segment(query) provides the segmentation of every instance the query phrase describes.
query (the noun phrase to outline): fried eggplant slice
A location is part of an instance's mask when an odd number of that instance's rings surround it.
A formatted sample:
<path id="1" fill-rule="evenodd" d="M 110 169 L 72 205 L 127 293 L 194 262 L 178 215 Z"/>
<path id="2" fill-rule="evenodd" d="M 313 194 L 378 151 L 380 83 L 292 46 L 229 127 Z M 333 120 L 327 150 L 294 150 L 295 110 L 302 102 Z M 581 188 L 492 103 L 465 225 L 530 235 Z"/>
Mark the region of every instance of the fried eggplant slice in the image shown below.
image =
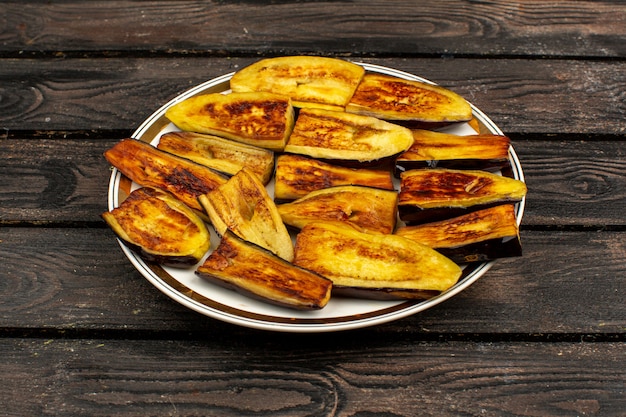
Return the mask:
<path id="1" fill-rule="evenodd" d="M 203 210 L 197 199 L 199 195 L 207 193 L 228 181 L 226 177 L 206 167 L 184 158 L 160 150 L 147 143 L 133 139 L 124 139 L 106 151 L 104 155 L 108 162 L 116 168 L 123 174 L 139 185 L 153 187 L 168 191 L 190 207 L 202 212 Z"/>
<path id="2" fill-rule="evenodd" d="M 358 185 L 387 190 L 394 190 L 392 175 L 390 170 L 344 167 L 328 163 L 315 159 L 297 155 L 282 154 L 276 158 L 276 164 L 274 190 L 274 201 L 282 201 L 293 200 L 303 197 L 313 191 L 335 186 L 348 185 Z"/>
<path id="3" fill-rule="evenodd" d="M 200 196 L 199 200 L 217 233 L 222 236 L 228 229 L 245 240 L 256 244 L 269 250 L 287 261 L 292 261 L 294 252 L 292 240 L 273 200 L 270 196 L 258 177 L 247 168 L 243 168 L 226 183 L 210 193 Z"/>
<path id="4" fill-rule="evenodd" d="M 497 171 L 510 165 L 508 152 L 510 145 L 510 139 L 506 136 L 487 134 L 463 136 L 420 129 L 412 130 L 414 141 L 411 147 L 396 158 L 396 173 L 414 169 L 424 168 L 477 169 L 491 171 Z"/>
<path id="5" fill-rule="evenodd" d="M 289 97 L 277 94 L 262 92 L 224 94 L 216 93 L 194 96 L 175 104 L 166 110 L 165 116 L 181 130 L 215 135 L 266 149 L 281 151 L 284 147 L 294 123 L 294 110 Z"/>
<path id="6" fill-rule="evenodd" d="M 364 76 L 346 108 L 347 112 L 372 116 L 385 120 L 404 121 L 415 121 L 425 123 L 448 123 L 469 121 L 472 117 L 472 110 L 470 105 L 464 98 L 450 90 L 436 85 L 380 74 L 368 73 Z"/>
<path id="7" fill-rule="evenodd" d="M 521 201 L 526 194 L 527 190 L 525 183 L 519 180 L 479 170 L 421 169 L 416 169 L 402 173 L 398 204 L 400 219 L 407 223 L 417 224 L 442 220 L 452 218 L 482 209 L 505 203 Z"/>
<path id="8" fill-rule="evenodd" d="M 231 91 L 240 92 L 261 91 L 277 93 L 290 96 L 295 107 L 310 107 L 325 108 L 331 110 L 343 110 L 351 98 L 365 71 L 362 66 L 334 58 L 307 56 L 289 56 L 261 60 L 236 72 L 230 80 Z"/>
<path id="9" fill-rule="evenodd" d="M 318 109 L 301 109 L 294 128 L 285 148 L 285 152 L 303 155 L 328 160 L 342 160 L 362 162 L 379 161 L 398 154 L 407 150 L 413 142 L 413 136 L 409 129 L 371 117 L 341 112 Z"/>
<path id="10" fill-rule="evenodd" d="M 348 223 L 359 229 L 387 234 L 392 233 L 395 228 L 397 216 L 397 195 L 396 191 L 383 190 L 359 186 L 338 186 L 314 191 L 303 197 L 292 202 L 279 205 L 277 209 L 285 224 L 300 229 L 307 224 L 320 221 L 324 221 Z"/>
<path id="11" fill-rule="evenodd" d="M 270 150 L 237 142 L 212 135 L 202 134 L 194 132 L 171 132 L 161 135 L 157 148 L 190 160 L 231 176 L 235 174 L 245 166 L 258 175 L 263 183 L 267 184 L 270 180 L 274 169 L 274 153 Z"/>
<path id="12" fill-rule="evenodd" d="M 142 187 L 134 191 L 116 208 L 109 212 L 102 213 L 102 217 L 121 240 L 130 248 L 147 261 L 175 267 L 189 267 L 199 262 L 210 248 L 210 236 L 206 226 L 200 217 L 186 205 L 167 192 L 152 187 Z"/>
<path id="13" fill-rule="evenodd" d="M 399 227 L 395 234 L 423 244 L 436 250 L 457 263 L 480 262 L 488 261 L 500 258 L 522 256 L 522 248 L 516 219 L 514 204 L 504 204 L 490 208 L 481 210 L 447 220 L 419 225 Z"/>
<path id="14" fill-rule="evenodd" d="M 295 266 L 267 250 L 240 238 L 230 231 L 226 231 L 217 247 L 196 271 L 197 275 L 217 284 L 237 291 L 243 294 L 278 305 L 301 310 L 316 310 L 325 307 L 331 297 L 332 282 L 325 278 L 311 271 Z"/>
<path id="15" fill-rule="evenodd" d="M 359 296 L 377 298 L 383 293 L 392 297 L 415 298 L 422 298 L 445 291 L 454 285 L 461 275 L 461 268 L 443 255 L 424 245 L 396 235 L 361 232 L 348 225 L 321 222 L 307 224 L 297 236 L 294 264 L 318 273 L 333 281 L 333 292 L 343 290 L 348 293 L 352 290 L 359 292 Z"/>

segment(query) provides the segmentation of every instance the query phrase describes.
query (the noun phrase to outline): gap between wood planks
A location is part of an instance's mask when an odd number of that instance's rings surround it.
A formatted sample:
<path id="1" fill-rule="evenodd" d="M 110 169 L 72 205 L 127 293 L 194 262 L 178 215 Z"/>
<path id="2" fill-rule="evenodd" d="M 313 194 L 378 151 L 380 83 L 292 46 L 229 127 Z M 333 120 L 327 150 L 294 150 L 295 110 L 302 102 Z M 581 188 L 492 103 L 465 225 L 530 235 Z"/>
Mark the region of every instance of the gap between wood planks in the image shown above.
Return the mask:
<path id="1" fill-rule="evenodd" d="M 534 59 L 549 60 L 566 60 L 589 61 L 618 62 L 626 61 L 626 57 L 597 55 L 547 54 L 522 54 L 508 53 L 496 54 L 432 52 L 405 53 L 377 51 L 370 52 L 364 51 L 353 52 L 349 50 L 339 51 L 304 50 L 300 48 L 290 49 L 267 49 L 260 52 L 256 49 L 239 49 L 235 50 L 213 49 L 168 49 L 122 50 L 17 50 L 0 52 L 0 59 L 82 59 L 137 58 L 255 58 L 255 59 L 294 55 L 303 55 L 351 58 L 386 58 L 409 59 L 430 58 L 453 59 L 485 59 L 530 60 Z"/>
<path id="2" fill-rule="evenodd" d="M 384 336 L 385 344 L 389 343 L 391 338 L 395 342 L 457 342 L 480 343 L 621 343 L 626 342 L 626 333 L 474 333 L 458 333 L 424 332 L 416 331 L 411 333 L 386 330 L 384 325 L 379 327 L 343 332 L 317 333 L 315 338 L 328 338 L 336 342 L 342 341 L 349 344 L 355 333 L 362 332 L 374 332 Z M 136 340 L 168 340 L 195 341 L 214 340 L 214 332 L 202 332 L 158 330 L 119 329 L 36 328 L 0 327 L 0 338 L 25 338 L 66 339 L 70 340 L 79 339 Z M 272 341 L 279 333 L 282 340 L 294 342 L 303 341 L 311 336 L 306 334 L 270 332 L 242 327 L 233 331 L 232 326 L 219 322 L 215 322 L 216 327 L 229 326 L 228 335 L 224 334 L 227 338 L 249 337 L 251 332 L 255 334 L 255 340 L 261 340 Z"/>

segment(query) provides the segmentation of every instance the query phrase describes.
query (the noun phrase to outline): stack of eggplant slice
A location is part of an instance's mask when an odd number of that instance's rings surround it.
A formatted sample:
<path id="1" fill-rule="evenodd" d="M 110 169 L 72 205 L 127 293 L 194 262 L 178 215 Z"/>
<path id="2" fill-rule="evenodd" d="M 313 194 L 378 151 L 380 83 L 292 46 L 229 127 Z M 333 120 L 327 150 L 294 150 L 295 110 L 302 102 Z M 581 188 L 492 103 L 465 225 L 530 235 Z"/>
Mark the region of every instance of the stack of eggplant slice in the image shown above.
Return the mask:
<path id="1" fill-rule="evenodd" d="M 452 288 L 461 276 L 463 264 L 522 254 L 514 204 L 525 197 L 525 183 L 505 175 L 509 167 L 509 139 L 503 136 L 480 134 L 459 137 L 436 129 L 460 123 L 474 124 L 471 106 L 457 94 L 439 86 L 364 71 L 362 66 L 335 58 L 295 56 L 261 60 L 237 72 L 230 80 L 231 92 L 198 95 L 169 106 L 164 116 L 180 131 L 165 133 L 155 146 L 127 138 L 105 152 L 106 160 L 140 187 L 103 218 L 129 247 L 148 260 L 184 268 L 194 268 L 197 275 L 209 281 L 277 305 L 304 310 L 322 309 L 334 295 L 382 299 L 426 299 Z M 221 238 L 217 247 L 210 248 L 207 225 Z"/>

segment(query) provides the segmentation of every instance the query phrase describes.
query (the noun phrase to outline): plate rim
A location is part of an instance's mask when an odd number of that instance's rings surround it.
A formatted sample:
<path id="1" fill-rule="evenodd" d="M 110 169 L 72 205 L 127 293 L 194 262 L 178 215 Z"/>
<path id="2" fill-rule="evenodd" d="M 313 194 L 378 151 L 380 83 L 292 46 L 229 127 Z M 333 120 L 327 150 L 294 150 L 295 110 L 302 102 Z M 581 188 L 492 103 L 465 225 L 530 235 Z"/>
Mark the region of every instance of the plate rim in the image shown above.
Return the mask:
<path id="1" fill-rule="evenodd" d="M 147 262 L 126 246 L 120 239 L 116 238 L 123 252 L 138 272 L 154 286 L 171 299 L 186 307 L 203 315 L 228 323 L 261 330 L 298 333 L 313 333 L 342 331 L 373 326 L 401 319 L 429 309 L 455 296 L 466 289 L 487 273 L 494 264 L 495 260 L 478 264 L 469 275 L 461 278 L 453 287 L 438 295 L 426 300 L 408 300 L 364 314 L 356 314 L 325 318 L 291 318 L 265 315 L 230 307 L 197 293 L 176 280 L 158 265 Z M 155 122 L 163 117 L 166 109 L 183 100 L 229 81 L 235 72 L 230 72 L 203 82 L 181 93 L 161 106 L 140 124 L 130 137 L 139 140 L 153 126 Z M 367 71 L 386 74 L 436 85 L 433 81 L 411 73 L 384 66 L 354 61 L 353 63 L 363 66 Z M 108 189 L 108 211 L 118 206 L 120 182 L 123 174 L 116 168 L 112 168 Z M 505 135 L 501 129 L 483 112 L 470 102 L 473 115 L 493 134 Z M 511 144 L 509 152 L 514 178 L 526 182 L 518 156 Z M 521 223 L 526 201 L 525 196 L 516 206 L 516 216 L 518 227 Z M 262 318 L 271 317 L 274 321 Z"/>

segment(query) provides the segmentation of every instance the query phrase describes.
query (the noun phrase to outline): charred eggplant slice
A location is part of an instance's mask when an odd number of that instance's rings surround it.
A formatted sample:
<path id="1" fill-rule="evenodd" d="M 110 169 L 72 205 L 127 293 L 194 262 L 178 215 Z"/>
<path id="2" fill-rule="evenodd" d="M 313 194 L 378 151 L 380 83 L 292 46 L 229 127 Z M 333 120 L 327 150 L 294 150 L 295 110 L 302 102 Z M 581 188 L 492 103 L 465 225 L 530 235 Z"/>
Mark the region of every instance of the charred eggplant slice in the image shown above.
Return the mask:
<path id="1" fill-rule="evenodd" d="M 394 190 L 391 172 L 388 170 L 360 168 L 350 168 L 327 163 L 316 159 L 295 155 L 284 154 L 277 157 L 276 161 L 274 197 L 276 201 L 294 200 L 303 197 L 313 191 L 336 186 L 348 185 L 365 186 L 387 190 Z"/>
<path id="2" fill-rule="evenodd" d="M 462 136 L 420 129 L 412 130 L 414 142 L 410 148 L 396 158 L 396 173 L 413 169 L 430 168 L 467 169 L 493 171 L 497 171 L 510 165 L 508 150 L 510 146 L 510 141 L 509 137 L 489 134 Z"/>
<path id="3" fill-rule="evenodd" d="M 255 244 L 243 240 L 230 231 L 226 231 L 223 236 L 219 245 L 209 256 L 202 265 L 197 268 L 196 274 L 214 283 L 240 292 L 247 295 L 278 305 L 303 310 L 314 310 L 323 308 L 328 302 L 331 296 L 332 282 L 317 274 L 294 265 Z"/>
<path id="4" fill-rule="evenodd" d="M 124 175 L 139 185 L 153 187 L 168 191 L 190 207 L 202 212 L 203 210 L 197 199 L 199 195 L 207 193 L 228 181 L 226 177 L 209 168 L 188 160 L 160 150 L 147 143 L 133 139 L 124 139 L 103 153 L 105 158 Z"/>
<path id="5" fill-rule="evenodd" d="M 338 186 L 311 192 L 306 196 L 292 202 L 284 204 L 278 206 L 278 210 L 285 224 L 300 229 L 307 224 L 320 221 L 340 222 L 347 223 L 360 229 L 381 233 L 392 233 L 396 225 L 397 213 L 397 193 L 393 191 L 383 190 L 359 186 Z"/>
<path id="6" fill-rule="evenodd" d="M 364 76 L 346 108 L 347 112 L 372 116 L 385 120 L 404 121 L 416 121 L 424 123 L 445 123 L 469 121 L 472 117 L 472 108 L 464 98 L 448 89 L 438 86 L 417 81 L 407 80 L 387 75 L 369 73 Z"/>
<path id="7" fill-rule="evenodd" d="M 524 182 L 507 177 L 479 170 L 421 169 L 405 171 L 401 176 L 401 186 L 399 194 L 398 207 L 400 219 L 407 223 L 418 224 L 448 219 L 493 206 L 511 202 L 519 202 L 526 194 L 526 186 Z"/>
<path id="8" fill-rule="evenodd" d="M 263 91 L 277 93 L 291 97 L 295 106 L 300 107 L 314 107 L 335 110 L 343 110 L 353 94 L 365 71 L 362 66 L 338 59 L 325 57 L 305 56 L 290 56 L 264 59 L 259 61 L 236 72 L 230 80 L 230 88 L 236 92 Z"/>
<path id="9" fill-rule="evenodd" d="M 257 176 L 246 168 L 243 168 L 226 183 L 210 193 L 199 196 L 199 201 L 206 211 L 217 233 L 222 235 L 229 229 L 244 240 L 252 242 L 267 249 L 288 261 L 293 260 L 293 243 L 274 202 Z"/>
<path id="10" fill-rule="evenodd" d="M 102 217 L 116 234 L 126 245 L 148 261 L 176 267 L 188 267 L 198 263 L 210 248 L 210 235 L 202 219 L 192 210 L 169 193 L 151 187 L 143 187 L 134 191 L 116 208 L 109 212 L 102 213 Z"/>
<path id="11" fill-rule="evenodd" d="M 504 204 L 447 220 L 419 225 L 401 227 L 396 231 L 397 235 L 402 236 L 433 248 L 457 263 L 481 262 L 493 260 L 498 258 L 522 256 L 522 249 L 515 212 L 514 204 Z"/>
<path id="12" fill-rule="evenodd" d="M 333 290 L 356 291 L 364 297 L 380 298 L 380 294 L 394 295 L 405 298 L 424 298 L 425 294 L 437 294 L 450 288 L 456 283 L 462 273 L 460 267 L 449 259 L 429 247 L 397 235 L 360 232 L 348 225 L 321 222 L 306 225 L 297 236 L 294 264 L 318 273 L 333 281 Z"/>
<path id="13" fill-rule="evenodd" d="M 409 129 L 371 117 L 342 112 L 317 109 L 302 109 L 299 113 L 294 129 L 285 147 L 285 152 L 303 155 L 326 160 L 343 160 L 361 162 L 379 161 L 398 154 L 407 150 L 413 142 L 413 136 Z"/>
<path id="14" fill-rule="evenodd" d="M 294 110 L 289 97 L 276 94 L 261 92 L 250 92 L 252 93 L 207 94 L 191 97 L 176 104 L 167 109 L 165 116 L 181 130 L 215 135 L 251 145 L 278 151 L 282 150 L 293 127 L 294 119 Z"/>
<path id="15" fill-rule="evenodd" d="M 172 132 L 161 135 L 157 148 L 195 162 L 231 176 L 237 173 L 241 168 L 246 167 L 258 175 L 263 183 L 267 184 L 270 180 L 274 170 L 274 153 L 269 150 L 237 142 L 212 135 L 201 134 L 194 132 Z"/>

